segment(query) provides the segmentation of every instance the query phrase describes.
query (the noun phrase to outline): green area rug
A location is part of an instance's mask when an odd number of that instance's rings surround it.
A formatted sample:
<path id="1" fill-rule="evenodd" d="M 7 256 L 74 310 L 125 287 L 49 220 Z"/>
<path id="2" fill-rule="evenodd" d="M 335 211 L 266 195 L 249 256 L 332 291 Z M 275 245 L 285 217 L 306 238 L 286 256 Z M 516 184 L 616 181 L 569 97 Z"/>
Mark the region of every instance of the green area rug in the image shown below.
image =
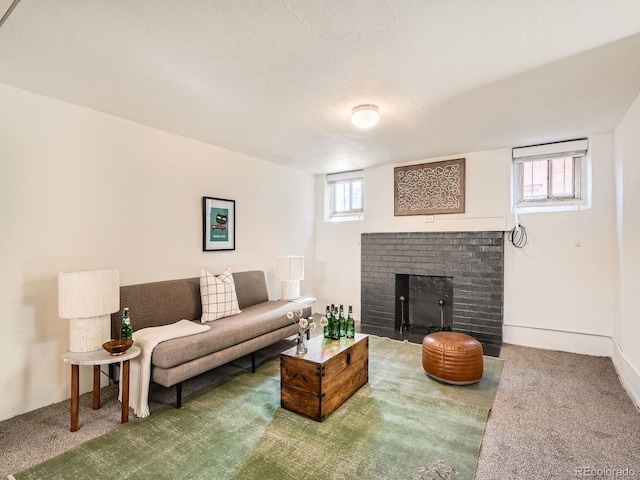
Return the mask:
<path id="1" fill-rule="evenodd" d="M 229 377 L 226 383 L 197 393 L 186 398 L 181 409 L 168 406 L 155 411 L 151 416 L 118 426 L 115 430 L 16 475 L 16 479 L 254 479 L 441 479 L 454 480 L 473 479 L 487 418 L 497 390 L 502 369 L 502 360 L 485 356 L 484 378 L 478 384 L 467 386 L 445 385 L 431 379 L 423 372 L 421 361 L 421 345 L 371 336 L 370 341 L 369 382 L 322 423 L 317 422 L 280 408 L 279 360 L 275 358 L 261 366 L 254 375 L 248 372 Z"/>

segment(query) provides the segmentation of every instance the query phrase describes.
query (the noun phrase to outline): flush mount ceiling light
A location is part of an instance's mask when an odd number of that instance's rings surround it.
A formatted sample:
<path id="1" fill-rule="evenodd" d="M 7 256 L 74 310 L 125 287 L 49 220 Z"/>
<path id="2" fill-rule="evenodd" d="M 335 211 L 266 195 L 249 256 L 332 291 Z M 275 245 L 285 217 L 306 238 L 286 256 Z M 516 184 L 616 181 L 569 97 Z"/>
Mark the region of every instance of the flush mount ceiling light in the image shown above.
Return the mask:
<path id="1" fill-rule="evenodd" d="M 380 117 L 377 106 L 370 104 L 357 106 L 352 109 L 352 115 L 351 120 L 353 124 L 357 127 L 362 128 L 369 128 L 375 125 L 379 121 Z"/>

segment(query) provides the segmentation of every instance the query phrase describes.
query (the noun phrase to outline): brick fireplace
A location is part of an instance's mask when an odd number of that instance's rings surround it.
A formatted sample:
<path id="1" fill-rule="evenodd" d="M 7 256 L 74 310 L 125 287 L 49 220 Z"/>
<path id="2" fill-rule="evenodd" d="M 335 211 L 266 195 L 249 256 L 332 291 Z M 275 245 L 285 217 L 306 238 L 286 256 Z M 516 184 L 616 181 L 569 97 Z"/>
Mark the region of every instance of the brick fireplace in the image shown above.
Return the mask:
<path id="1" fill-rule="evenodd" d="M 423 305 L 433 303 L 438 319 L 441 311 L 445 323 L 455 331 L 466 333 L 476 338 L 482 343 L 485 354 L 498 356 L 502 342 L 504 271 L 504 245 L 503 232 L 486 231 L 482 232 L 426 232 L 361 234 L 361 328 L 363 332 L 420 343 L 432 321 L 428 319 L 420 325 L 421 312 L 413 311 L 411 326 L 406 319 L 405 327 L 400 329 L 401 322 L 400 317 L 410 305 Z M 446 278 L 452 283 L 453 294 L 424 291 L 430 283 L 429 278 Z M 419 282 L 420 288 L 402 288 L 404 277 L 428 280 Z M 438 297 L 444 297 L 446 308 L 437 305 Z"/>

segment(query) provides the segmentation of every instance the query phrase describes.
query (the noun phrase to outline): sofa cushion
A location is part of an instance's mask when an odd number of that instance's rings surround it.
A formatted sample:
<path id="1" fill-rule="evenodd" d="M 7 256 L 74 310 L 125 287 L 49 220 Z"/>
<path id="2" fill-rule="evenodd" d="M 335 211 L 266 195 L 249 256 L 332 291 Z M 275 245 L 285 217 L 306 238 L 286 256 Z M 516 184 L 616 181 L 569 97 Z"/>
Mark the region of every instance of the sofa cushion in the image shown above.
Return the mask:
<path id="1" fill-rule="evenodd" d="M 201 318 L 201 303 L 199 281 L 198 276 L 193 278 L 163 281 L 125 286 L 120 286 L 120 303 L 121 309 L 111 315 L 111 327 L 113 340 L 119 338 L 122 319 L 122 309 L 127 306 L 130 310 L 130 320 L 133 331 L 144 328 L 171 324 L 183 319 L 193 320 Z"/>
<path id="2" fill-rule="evenodd" d="M 285 301 L 270 301 L 244 308 L 241 313 L 233 317 L 223 318 L 209 324 L 211 327 L 209 331 L 188 337 L 174 339 L 160 343 L 154 350 L 152 357 L 152 365 L 164 368 L 170 368 L 241 343 L 264 334 L 277 330 L 293 323 L 286 317 L 286 313 L 297 308 L 303 308 L 305 318 L 311 315 L 311 307 L 305 304 L 301 304 Z"/>
<path id="3" fill-rule="evenodd" d="M 203 269 L 201 270 L 200 285 L 202 308 L 202 315 L 201 320 L 203 323 L 234 315 L 241 313 L 238 304 L 233 276 L 228 267 L 221 275 L 215 276 Z"/>
<path id="4" fill-rule="evenodd" d="M 238 301 L 239 308 L 242 310 L 247 307 L 270 301 L 266 283 L 265 275 L 263 271 L 247 271 L 234 274 L 234 280 Z"/>

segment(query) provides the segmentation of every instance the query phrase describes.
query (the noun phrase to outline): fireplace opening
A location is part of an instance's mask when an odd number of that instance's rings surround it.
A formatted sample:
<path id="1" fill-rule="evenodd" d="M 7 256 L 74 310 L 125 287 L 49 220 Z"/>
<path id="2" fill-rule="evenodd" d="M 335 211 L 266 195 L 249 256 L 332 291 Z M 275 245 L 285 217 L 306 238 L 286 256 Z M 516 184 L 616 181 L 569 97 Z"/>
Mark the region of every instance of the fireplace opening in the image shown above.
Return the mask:
<path id="1" fill-rule="evenodd" d="M 395 317 L 395 330 L 403 336 L 417 335 L 421 336 L 438 331 L 452 331 L 453 319 L 453 277 L 424 275 L 396 274 L 396 283 L 395 296 L 396 300 Z"/>

